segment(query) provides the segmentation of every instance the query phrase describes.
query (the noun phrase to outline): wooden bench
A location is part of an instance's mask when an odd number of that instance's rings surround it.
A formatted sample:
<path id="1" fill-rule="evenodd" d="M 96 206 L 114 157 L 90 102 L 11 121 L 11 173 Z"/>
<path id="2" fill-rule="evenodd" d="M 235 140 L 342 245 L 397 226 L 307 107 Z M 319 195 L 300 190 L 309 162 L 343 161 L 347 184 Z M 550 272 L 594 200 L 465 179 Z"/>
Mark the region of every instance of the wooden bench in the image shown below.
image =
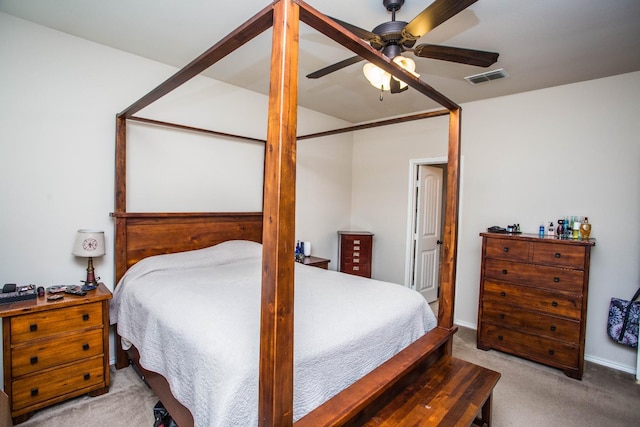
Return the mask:
<path id="1" fill-rule="evenodd" d="M 378 368 L 295 423 L 295 427 L 344 426 L 396 426 L 400 425 L 423 426 L 468 426 L 475 424 L 489 427 L 491 422 L 491 401 L 493 389 L 500 377 L 499 373 L 450 356 L 447 348 L 457 328 L 448 329 L 437 327 Z"/>
<path id="2" fill-rule="evenodd" d="M 363 425 L 370 427 L 377 426 L 420 425 L 418 426 L 469 426 L 473 424 L 490 427 L 491 423 L 492 392 L 500 377 L 499 373 L 471 363 L 449 356 L 444 356 L 435 364 L 430 367 L 415 381 Z"/>

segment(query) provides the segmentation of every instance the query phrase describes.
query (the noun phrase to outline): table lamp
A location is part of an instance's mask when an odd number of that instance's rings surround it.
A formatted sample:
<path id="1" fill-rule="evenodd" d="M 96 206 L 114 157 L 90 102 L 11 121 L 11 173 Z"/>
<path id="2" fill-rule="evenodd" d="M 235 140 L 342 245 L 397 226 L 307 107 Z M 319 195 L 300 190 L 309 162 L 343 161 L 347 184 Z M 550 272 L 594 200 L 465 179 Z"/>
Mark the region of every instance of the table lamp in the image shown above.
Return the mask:
<path id="1" fill-rule="evenodd" d="M 81 229 L 77 231 L 73 247 L 72 254 L 79 257 L 87 257 L 88 259 L 87 275 L 83 290 L 90 290 L 95 289 L 98 284 L 94 271 L 93 262 L 93 257 L 96 257 L 105 255 L 105 246 L 104 231 Z"/>

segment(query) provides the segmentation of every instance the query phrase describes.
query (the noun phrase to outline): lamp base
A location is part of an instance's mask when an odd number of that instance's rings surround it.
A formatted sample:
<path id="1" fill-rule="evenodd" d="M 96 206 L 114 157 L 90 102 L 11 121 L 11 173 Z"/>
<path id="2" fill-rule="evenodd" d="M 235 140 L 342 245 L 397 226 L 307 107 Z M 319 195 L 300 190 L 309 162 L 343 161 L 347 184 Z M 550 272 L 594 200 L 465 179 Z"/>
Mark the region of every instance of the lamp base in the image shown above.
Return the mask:
<path id="1" fill-rule="evenodd" d="M 85 281 L 83 281 L 84 285 L 82 286 L 82 290 L 86 291 L 90 290 L 94 290 L 98 285 L 97 280 L 95 276 L 95 271 L 93 265 L 93 261 L 92 257 L 88 257 L 87 277 Z"/>

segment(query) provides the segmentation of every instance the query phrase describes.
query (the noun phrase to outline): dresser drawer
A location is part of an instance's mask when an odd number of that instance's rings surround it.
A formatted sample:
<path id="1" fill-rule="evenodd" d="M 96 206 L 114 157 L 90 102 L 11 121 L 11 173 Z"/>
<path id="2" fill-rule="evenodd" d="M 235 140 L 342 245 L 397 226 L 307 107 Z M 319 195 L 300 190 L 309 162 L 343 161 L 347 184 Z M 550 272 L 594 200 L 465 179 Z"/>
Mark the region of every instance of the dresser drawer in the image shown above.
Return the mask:
<path id="1" fill-rule="evenodd" d="M 543 243 L 533 243 L 533 256 L 532 261 L 536 263 L 553 266 L 567 267 L 579 269 L 584 269 L 585 265 L 585 255 L 586 251 L 585 247 L 577 246 L 570 246 L 565 244 Z"/>
<path id="2" fill-rule="evenodd" d="M 487 301 L 483 302 L 483 319 L 488 322 L 499 324 L 508 327 L 521 330 L 530 334 L 546 336 L 548 337 L 571 342 L 578 342 L 580 337 L 580 322 L 577 320 L 571 320 L 559 317 L 534 312 L 521 309 L 523 308 Z"/>
<path id="3" fill-rule="evenodd" d="M 497 238 L 487 240 L 486 247 L 486 252 L 485 256 L 489 258 L 518 261 L 523 261 L 525 262 L 529 260 L 529 243 L 525 241 L 512 240 L 508 239 L 501 239 Z"/>
<path id="4" fill-rule="evenodd" d="M 562 294 L 529 287 L 496 282 L 487 280 L 484 284 L 483 303 L 490 302 L 496 303 L 502 305 L 506 304 L 524 309 L 567 318 L 577 320 L 581 320 L 582 308 L 582 297 L 578 295 Z"/>
<path id="5" fill-rule="evenodd" d="M 99 302 L 67 307 L 62 307 L 58 309 L 38 312 L 31 314 L 16 316 L 11 318 L 11 343 L 15 344 L 31 340 L 67 332 L 89 328 L 102 326 L 102 304 Z"/>
<path id="6" fill-rule="evenodd" d="M 103 329 L 97 329 L 86 333 L 62 337 L 46 341 L 39 341 L 34 344 L 19 345 L 14 348 L 12 356 L 12 376 L 16 377 L 52 367 L 87 358 L 103 354 Z"/>
<path id="7" fill-rule="evenodd" d="M 370 236 L 364 236 L 344 235 L 341 242 L 342 246 L 342 250 L 346 256 L 367 256 L 368 253 L 370 253 L 372 240 Z"/>
<path id="8" fill-rule="evenodd" d="M 568 292 L 578 293 L 582 293 L 584 281 L 584 272 L 580 270 L 544 266 L 493 259 L 487 259 L 485 263 L 485 277 L 531 286 Z"/>
<path id="9" fill-rule="evenodd" d="M 558 367 L 565 367 L 573 368 L 577 366 L 580 358 L 580 352 L 578 347 L 559 341 L 549 338 L 537 336 L 525 333 L 496 325 L 487 322 L 482 324 L 479 338 L 483 345 L 500 350 L 506 351 L 514 355 L 523 356 L 535 361 Z"/>
<path id="10" fill-rule="evenodd" d="M 371 277 L 371 267 L 369 263 L 359 264 L 361 263 L 351 263 L 347 262 L 343 264 L 341 271 L 342 272 L 350 274 L 355 275 L 366 277 Z"/>
<path id="11" fill-rule="evenodd" d="M 55 370 L 47 370 L 39 374 L 23 377 L 12 382 L 12 408 L 14 412 L 26 407 L 38 404 L 53 398 L 64 396 L 70 393 L 77 395 L 83 394 L 87 388 L 94 387 L 104 382 L 104 362 L 103 357 L 97 357 L 78 363 L 67 365 Z"/>

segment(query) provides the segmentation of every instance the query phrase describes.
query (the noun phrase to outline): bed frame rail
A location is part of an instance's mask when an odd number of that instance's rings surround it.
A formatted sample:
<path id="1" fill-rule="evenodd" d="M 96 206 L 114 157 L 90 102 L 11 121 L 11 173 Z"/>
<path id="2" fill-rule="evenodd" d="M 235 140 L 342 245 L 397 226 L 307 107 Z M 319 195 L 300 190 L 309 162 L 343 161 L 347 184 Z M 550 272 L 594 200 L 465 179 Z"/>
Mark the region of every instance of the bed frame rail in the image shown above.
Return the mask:
<path id="1" fill-rule="evenodd" d="M 298 427 L 335 426 L 357 426 L 362 425 L 394 398 L 398 393 L 406 388 L 413 382 L 430 366 L 446 354 L 446 345 L 456 331 L 457 327 L 449 328 L 437 327 L 427 333 L 389 360 L 293 424 Z"/>

